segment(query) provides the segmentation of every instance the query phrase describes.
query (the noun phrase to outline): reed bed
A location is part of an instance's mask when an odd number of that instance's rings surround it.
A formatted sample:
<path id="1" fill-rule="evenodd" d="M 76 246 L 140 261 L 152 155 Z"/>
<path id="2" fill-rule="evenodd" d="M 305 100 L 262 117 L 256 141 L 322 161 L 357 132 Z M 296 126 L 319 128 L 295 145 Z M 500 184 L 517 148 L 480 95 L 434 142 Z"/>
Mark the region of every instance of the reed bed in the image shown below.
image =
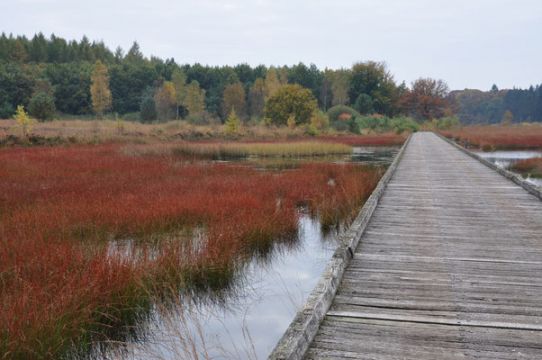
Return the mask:
<path id="1" fill-rule="evenodd" d="M 520 124 L 522 125 L 504 126 L 468 126 L 460 129 L 440 132 L 445 136 L 455 140 L 466 147 L 475 148 L 485 151 L 523 149 L 535 149 L 542 148 L 542 126 L 538 124 Z"/>
<path id="2" fill-rule="evenodd" d="M 250 157 L 269 158 L 297 158 L 316 157 L 351 154 L 353 149 L 350 146 L 342 144 L 323 142 L 314 142 L 265 142 L 245 143 L 213 142 L 197 142 L 193 143 L 187 142 L 172 144 L 127 145 L 123 149 L 124 154 L 139 155 L 172 155 L 183 158 L 208 159 L 215 160 L 241 159 Z"/>
<path id="3" fill-rule="evenodd" d="M 85 344 L 94 335 L 105 337 L 120 325 L 132 321 L 135 309 L 143 309 L 150 295 L 149 289 L 194 286 L 210 288 L 224 286 L 235 272 L 238 265 L 277 241 L 286 241 L 296 235 L 299 206 L 305 206 L 326 225 L 351 220 L 374 188 L 381 174 L 379 169 L 350 164 L 343 165 L 319 163 L 305 164 L 296 169 L 285 171 L 261 171 L 249 166 L 182 160 L 166 151 L 144 156 L 128 156 L 120 145 L 105 144 L 94 146 L 7 148 L 0 152 L 0 358 L 59 358 L 76 343 Z M 139 248 L 137 260 L 110 253 L 108 245 L 117 239 L 132 239 Z M 187 243 L 186 236 L 174 237 L 177 232 L 190 233 L 190 229 L 205 229 L 205 234 L 198 243 Z M 155 244 L 162 237 L 169 240 Z"/>

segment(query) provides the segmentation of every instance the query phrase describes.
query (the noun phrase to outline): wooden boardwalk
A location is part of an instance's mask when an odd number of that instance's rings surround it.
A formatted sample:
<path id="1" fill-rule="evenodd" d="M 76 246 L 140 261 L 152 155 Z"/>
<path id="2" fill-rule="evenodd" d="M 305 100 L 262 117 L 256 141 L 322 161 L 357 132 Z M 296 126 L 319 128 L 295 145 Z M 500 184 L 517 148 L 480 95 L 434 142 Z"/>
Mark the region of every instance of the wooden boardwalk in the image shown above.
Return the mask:
<path id="1" fill-rule="evenodd" d="M 335 297 L 305 355 L 306 359 L 341 359 L 345 358 L 390 360 L 409 359 L 542 359 L 542 202 L 519 186 L 431 133 L 416 133 L 412 138 L 371 219 L 345 272 Z"/>

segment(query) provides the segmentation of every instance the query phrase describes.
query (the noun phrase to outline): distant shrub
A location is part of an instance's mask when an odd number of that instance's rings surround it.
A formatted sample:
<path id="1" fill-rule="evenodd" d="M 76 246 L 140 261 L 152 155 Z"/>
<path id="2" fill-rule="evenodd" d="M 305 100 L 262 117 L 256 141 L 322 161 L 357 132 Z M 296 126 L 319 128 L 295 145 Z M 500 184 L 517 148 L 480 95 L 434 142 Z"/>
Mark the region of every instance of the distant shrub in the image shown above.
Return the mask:
<path id="1" fill-rule="evenodd" d="M 344 105 L 337 105 L 330 108 L 327 112 L 328 117 L 330 122 L 333 124 L 338 121 L 347 121 L 354 118 L 361 116 L 358 111 L 348 106 Z M 346 119 L 344 116 L 345 114 L 349 115 Z M 334 125 L 331 126 L 335 127 Z"/>
<path id="2" fill-rule="evenodd" d="M 328 128 L 329 128 L 330 124 L 329 118 L 327 114 L 326 114 L 321 111 L 315 111 L 311 117 L 310 121 L 310 125 L 316 129 L 319 130 L 324 130 Z"/>
<path id="3" fill-rule="evenodd" d="M 151 122 L 156 120 L 157 118 L 157 112 L 154 98 L 151 96 L 145 96 L 142 100 L 140 106 L 140 118 L 142 122 Z"/>
<path id="4" fill-rule="evenodd" d="M 394 132 L 398 134 L 400 134 L 404 132 L 414 132 L 418 131 L 420 126 L 419 125 L 413 118 L 409 117 L 396 117 L 391 120 L 391 127 Z"/>
<path id="5" fill-rule="evenodd" d="M 391 120 L 387 117 L 382 115 L 374 114 L 369 116 L 360 116 L 356 118 L 356 122 L 360 129 L 369 129 L 376 132 L 382 132 L 389 131 L 391 127 Z"/>
<path id="6" fill-rule="evenodd" d="M 437 118 L 436 126 L 438 129 L 443 130 L 447 130 L 452 128 L 459 127 L 461 124 L 459 119 L 455 116 L 447 116 L 449 117 L 445 117 L 438 119 Z"/>
<path id="7" fill-rule="evenodd" d="M 56 111 L 54 100 L 52 96 L 44 92 L 38 92 L 30 100 L 28 109 L 30 115 L 40 120 L 50 120 L 54 118 Z"/>

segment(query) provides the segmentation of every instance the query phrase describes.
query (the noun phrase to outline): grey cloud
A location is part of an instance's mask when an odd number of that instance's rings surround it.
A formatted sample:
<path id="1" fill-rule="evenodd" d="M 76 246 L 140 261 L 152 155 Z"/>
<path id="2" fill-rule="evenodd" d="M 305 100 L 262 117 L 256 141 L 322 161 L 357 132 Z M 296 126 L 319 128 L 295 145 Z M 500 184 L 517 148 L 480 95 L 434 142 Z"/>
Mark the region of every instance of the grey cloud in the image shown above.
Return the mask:
<path id="1" fill-rule="evenodd" d="M 420 76 L 443 78 L 454 88 L 489 88 L 493 82 L 501 87 L 528 86 L 542 81 L 542 67 L 537 63 L 542 54 L 539 37 L 542 32 L 542 2 L 535 0 L 459 0 L 455 1 L 431 0 L 338 0 L 334 1 L 308 0 L 203 0 L 199 1 L 177 0 L 134 1 L 122 0 L 96 0 L 91 2 L 68 0 L 4 0 L 0 31 L 30 36 L 38 31 L 70 38 L 80 38 L 85 34 L 91 39 L 104 40 L 112 49 L 118 45 L 126 49 L 136 39 L 144 52 L 166 58 L 172 57 L 182 63 L 198 62 L 215 65 L 243 63 L 253 64 L 291 64 L 299 62 L 314 63 L 320 67 L 349 67 L 354 61 L 371 59 L 387 62 L 397 80 L 409 82 Z"/>

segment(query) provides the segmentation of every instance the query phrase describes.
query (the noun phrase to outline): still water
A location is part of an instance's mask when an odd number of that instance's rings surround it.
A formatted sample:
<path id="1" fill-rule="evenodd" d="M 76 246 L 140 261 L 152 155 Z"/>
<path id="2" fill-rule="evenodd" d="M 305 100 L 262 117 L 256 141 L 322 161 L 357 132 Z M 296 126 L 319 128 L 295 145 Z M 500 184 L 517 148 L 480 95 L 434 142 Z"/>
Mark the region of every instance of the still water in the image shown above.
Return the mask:
<path id="1" fill-rule="evenodd" d="M 210 294 L 180 294 L 177 304 L 152 304 L 149 312 L 132 330 L 132 335 L 120 343 L 100 343 L 95 345 L 89 357 L 93 359 L 253 359 L 266 359 L 317 283 L 327 263 L 337 246 L 340 229 L 323 232 L 320 223 L 307 215 L 301 214 L 299 218 L 297 237 L 293 243 L 277 243 L 271 251 L 263 257 L 254 258 L 243 269 L 242 273 L 235 279 L 233 287 L 217 297 Z M 335 162 L 352 162 L 379 165 L 389 165 L 399 148 L 355 148 L 352 156 L 325 160 Z"/>
<path id="2" fill-rule="evenodd" d="M 510 170 L 510 166 L 516 162 L 520 160 L 530 159 L 531 158 L 542 157 L 542 151 L 518 150 L 519 151 L 512 150 L 510 151 L 479 152 L 476 152 L 478 155 L 484 158 L 498 166 L 504 169 Z M 527 177 L 526 180 L 534 185 L 542 187 L 542 179 L 538 178 Z"/>

